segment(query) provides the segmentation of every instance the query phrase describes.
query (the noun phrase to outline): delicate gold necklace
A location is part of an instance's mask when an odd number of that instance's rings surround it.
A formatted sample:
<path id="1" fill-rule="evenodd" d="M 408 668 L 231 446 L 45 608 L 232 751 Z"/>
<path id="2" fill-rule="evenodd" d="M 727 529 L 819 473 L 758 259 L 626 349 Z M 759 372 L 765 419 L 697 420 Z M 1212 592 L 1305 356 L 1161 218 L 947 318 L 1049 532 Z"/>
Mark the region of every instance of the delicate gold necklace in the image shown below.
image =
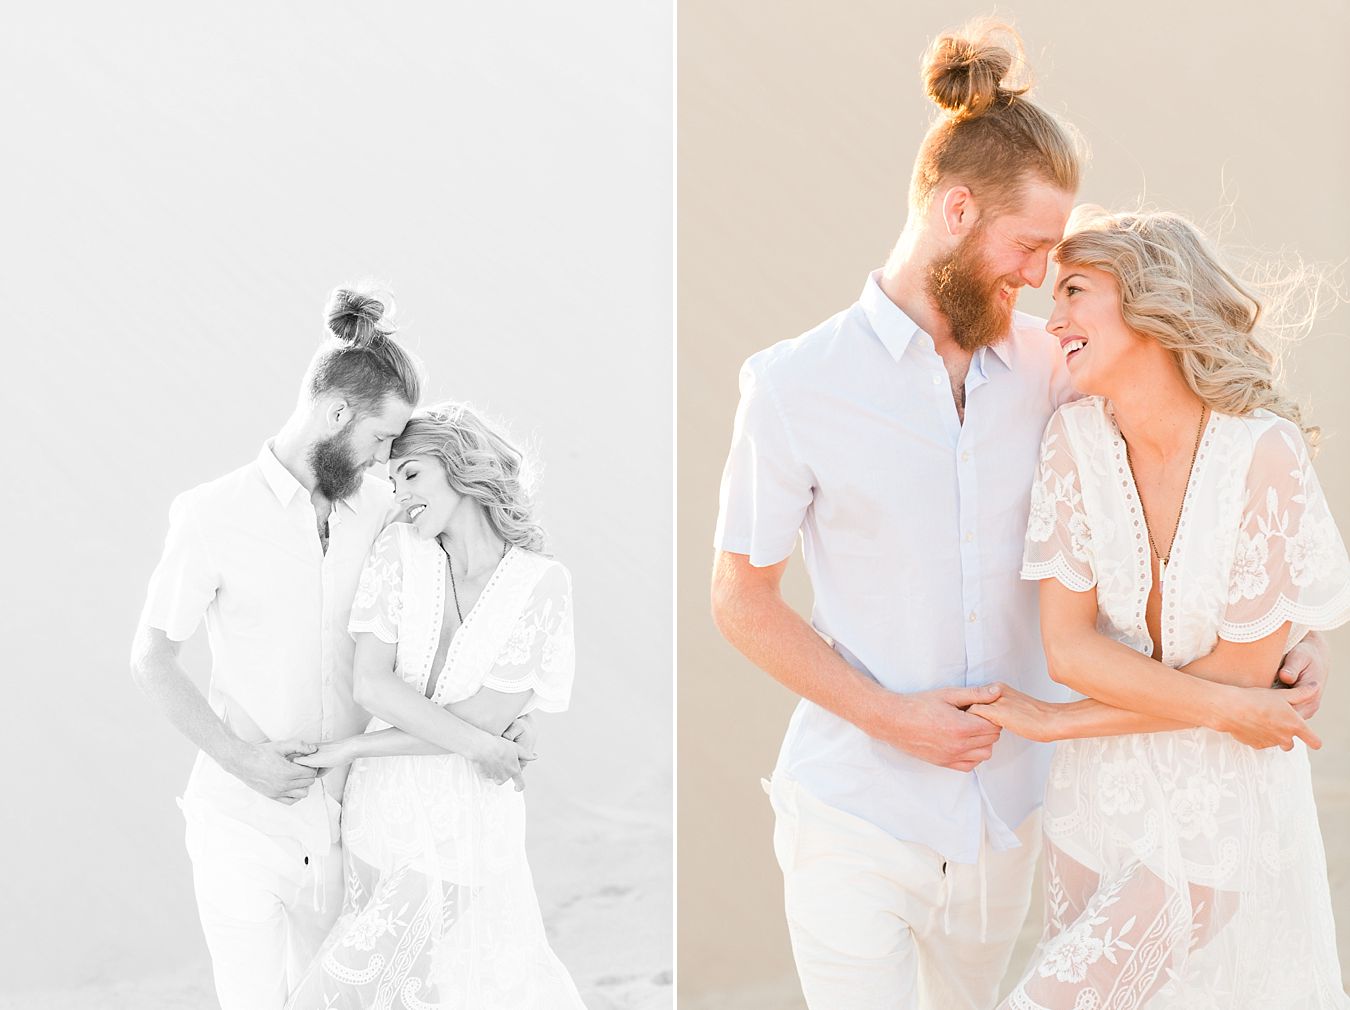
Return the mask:
<path id="1" fill-rule="evenodd" d="M 1159 550 L 1148 523 L 1146 513 L 1143 519 L 1151 548 L 1159 563 L 1158 590 L 1162 593 L 1166 570 L 1179 528 L 1179 521 L 1192 476 L 1207 417 L 1207 409 L 1202 405 L 1202 411 L 1191 458 L 1182 500 L 1178 510 L 1172 538 L 1167 555 L 1163 555 Z M 1139 485 L 1134 473 L 1128 440 L 1125 439 L 1126 459 L 1142 511 L 1143 507 L 1142 494 L 1139 490 Z"/>

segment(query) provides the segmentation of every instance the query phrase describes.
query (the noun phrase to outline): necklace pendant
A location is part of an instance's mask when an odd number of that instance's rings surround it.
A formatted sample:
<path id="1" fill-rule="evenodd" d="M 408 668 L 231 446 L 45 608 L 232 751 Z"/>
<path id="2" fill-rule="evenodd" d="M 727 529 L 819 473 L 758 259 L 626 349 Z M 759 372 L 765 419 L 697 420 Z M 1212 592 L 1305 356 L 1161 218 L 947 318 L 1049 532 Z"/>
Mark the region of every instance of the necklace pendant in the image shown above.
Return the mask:
<path id="1" fill-rule="evenodd" d="M 1167 559 L 1163 558 L 1159 558 L 1159 574 L 1158 578 L 1159 586 L 1158 586 L 1160 595 L 1163 590 L 1163 584 L 1165 579 L 1167 564 Z"/>

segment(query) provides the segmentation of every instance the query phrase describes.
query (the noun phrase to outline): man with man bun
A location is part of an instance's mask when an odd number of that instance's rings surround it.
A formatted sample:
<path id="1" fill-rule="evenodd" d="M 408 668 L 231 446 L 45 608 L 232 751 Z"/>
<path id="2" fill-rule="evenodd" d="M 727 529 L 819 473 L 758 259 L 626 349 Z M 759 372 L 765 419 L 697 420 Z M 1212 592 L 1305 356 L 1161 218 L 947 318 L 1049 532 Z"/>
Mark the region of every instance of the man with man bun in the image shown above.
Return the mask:
<path id="1" fill-rule="evenodd" d="M 418 364 L 394 339 L 382 299 L 369 292 L 338 289 L 327 310 L 328 333 L 307 370 L 294 413 L 251 463 L 182 494 L 173 503 L 164 551 L 151 578 L 133 649 L 132 676 L 171 722 L 200 749 L 181 803 L 200 914 L 222 1010 L 278 1010 L 341 911 L 343 888 L 339 827 L 340 775 L 323 780 L 291 757 L 312 753 L 317 744 L 361 733 L 370 717 L 353 701 L 353 641 L 346 630 L 362 567 L 373 542 L 395 512 L 389 482 L 367 471 L 385 461 L 421 395 Z M 179 650 L 205 617 L 213 659 L 207 698 L 194 687 L 179 660 Z"/>
<path id="2" fill-rule="evenodd" d="M 812 1010 L 985 1010 L 993 1005 L 1029 904 L 1050 748 L 1009 734 L 965 709 L 998 696 L 998 681 L 1040 698 L 1056 698 L 1040 642 L 1036 586 L 1018 578 L 1031 488 L 1043 428 L 1057 406 L 1072 396 L 1060 349 L 1041 321 L 1014 310 L 1019 288 L 1044 282 L 1049 251 L 1061 239 L 1080 181 L 1080 156 L 1071 132 L 1026 97 L 1021 40 L 1009 27 L 983 21 L 937 38 L 923 62 L 926 92 L 940 107 L 913 164 L 906 224 L 885 266 L 869 275 L 857 303 L 812 330 L 753 355 L 740 371 L 741 398 L 721 489 L 712 595 L 715 622 L 730 644 L 802 698 L 791 719 L 769 790 L 775 814 L 774 849 L 784 876 L 786 918 L 803 993 Z M 779 587 L 799 533 L 815 601 L 809 624 L 785 603 Z M 1285 661 L 1288 679 L 1322 662 L 1318 642 Z"/>

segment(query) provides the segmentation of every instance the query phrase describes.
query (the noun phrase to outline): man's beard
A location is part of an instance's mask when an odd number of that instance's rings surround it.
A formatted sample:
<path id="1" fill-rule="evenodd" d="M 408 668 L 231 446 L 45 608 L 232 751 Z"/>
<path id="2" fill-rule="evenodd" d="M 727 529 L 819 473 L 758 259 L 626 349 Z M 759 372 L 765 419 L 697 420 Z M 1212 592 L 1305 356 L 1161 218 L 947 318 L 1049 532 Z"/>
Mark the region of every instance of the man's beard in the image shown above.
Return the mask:
<path id="1" fill-rule="evenodd" d="M 308 453 L 308 461 L 315 477 L 318 491 L 330 501 L 342 500 L 356 493 L 360 488 L 365 467 L 354 459 L 350 449 L 351 429 L 350 424 L 337 434 L 312 444 Z"/>
<path id="2" fill-rule="evenodd" d="M 979 239 L 981 232 L 977 230 L 966 238 L 947 256 L 928 265 L 927 292 L 950 325 L 953 338 L 959 347 L 970 352 L 998 341 L 1009 333 L 1017 289 L 1013 286 L 1007 299 L 1001 298 L 999 293 L 1004 284 L 1004 278 L 990 276 L 982 254 Z"/>

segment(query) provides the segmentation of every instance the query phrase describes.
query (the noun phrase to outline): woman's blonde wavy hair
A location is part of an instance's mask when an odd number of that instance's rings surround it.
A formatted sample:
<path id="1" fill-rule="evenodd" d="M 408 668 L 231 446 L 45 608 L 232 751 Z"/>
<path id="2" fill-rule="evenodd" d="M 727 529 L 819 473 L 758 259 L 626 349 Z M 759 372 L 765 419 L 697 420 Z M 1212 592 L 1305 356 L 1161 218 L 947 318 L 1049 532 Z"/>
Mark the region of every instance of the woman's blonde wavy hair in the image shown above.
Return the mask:
<path id="1" fill-rule="evenodd" d="M 1188 386 L 1211 410 L 1242 417 L 1262 407 L 1299 425 L 1310 448 L 1316 448 L 1320 429 L 1305 423 L 1301 407 L 1283 387 L 1283 345 L 1309 331 L 1325 294 L 1326 278 L 1301 262 L 1282 269 L 1264 268 L 1264 275 L 1249 284 L 1224 266 L 1197 226 L 1175 213 L 1145 211 L 1110 213 L 1092 205 L 1076 208 L 1053 258 L 1063 267 L 1078 265 L 1094 267 L 1111 275 L 1118 284 L 1122 317 L 1129 329 L 1154 340 L 1172 353 Z"/>
<path id="2" fill-rule="evenodd" d="M 391 447 L 392 459 L 424 454 L 442 462 L 451 488 L 481 505 L 494 532 L 507 544 L 538 552 L 544 548 L 544 532 L 534 517 L 528 462 L 524 454 L 467 404 L 448 402 L 417 411 Z"/>

